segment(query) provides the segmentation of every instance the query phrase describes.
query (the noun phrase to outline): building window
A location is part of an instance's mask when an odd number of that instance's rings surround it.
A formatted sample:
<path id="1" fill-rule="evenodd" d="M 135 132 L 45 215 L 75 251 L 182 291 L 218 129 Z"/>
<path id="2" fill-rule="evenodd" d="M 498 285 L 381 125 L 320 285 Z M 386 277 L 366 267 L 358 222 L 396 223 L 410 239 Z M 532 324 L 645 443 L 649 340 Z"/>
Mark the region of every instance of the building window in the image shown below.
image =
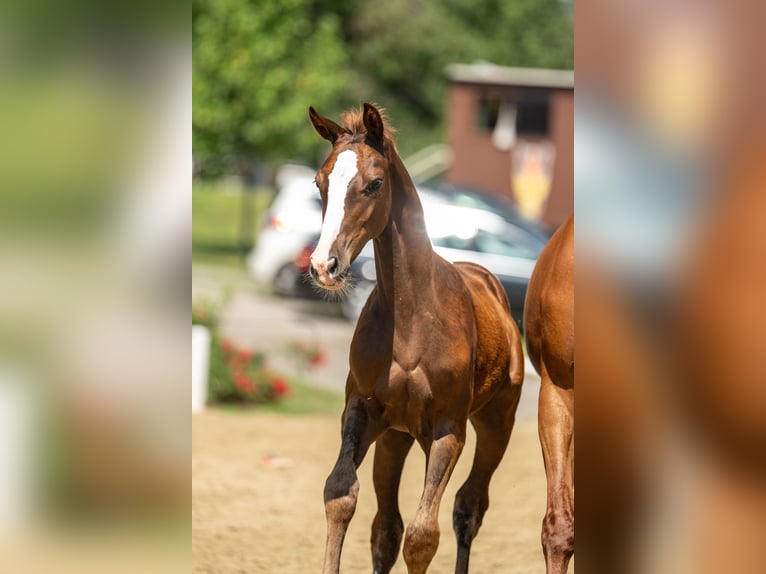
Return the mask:
<path id="1" fill-rule="evenodd" d="M 479 99 L 478 119 L 479 127 L 483 130 L 493 132 L 503 117 L 515 117 L 514 126 L 516 135 L 523 136 L 548 136 L 549 124 L 549 98 L 547 92 L 529 91 L 516 92 L 513 97 L 507 97 L 497 94 L 487 94 Z"/>
<path id="2" fill-rule="evenodd" d="M 479 105 L 478 123 L 480 128 L 484 130 L 493 130 L 496 126 L 500 109 L 504 102 L 504 98 L 498 94 L 484 95 L 480 100 Z"/>
<path id="3" fill-rule="evenodd" d="M 516 110 L 516 131 L 518 135 L 523 135 L 544 136 L 548 134 L 549 126 L 549 99 L 547 93 L 521 93 L 515 102 Z"/>

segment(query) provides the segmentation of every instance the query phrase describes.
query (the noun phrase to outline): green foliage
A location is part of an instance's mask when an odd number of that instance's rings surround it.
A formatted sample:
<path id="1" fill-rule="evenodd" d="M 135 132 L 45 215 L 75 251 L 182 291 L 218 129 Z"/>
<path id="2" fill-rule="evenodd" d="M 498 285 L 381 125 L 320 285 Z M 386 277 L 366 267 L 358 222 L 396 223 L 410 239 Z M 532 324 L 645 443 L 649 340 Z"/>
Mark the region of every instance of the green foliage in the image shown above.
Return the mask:
<path id="1" fill-rule="evenodd" d="M 571 9 L 559 0 L 485 0 L 478 2 L 467 0 L 445 0 L 442 4 L 452 20 L 460 22 L 461 33 L 466 38 L 462 41 L 469 52 L 462 58 L 464 62 L 480 59 L 507 66 L 570 69 L 574 66 L 573 23 Z"/>
<path id="2" fill-rule="evenodd" d="M 428 144 L 443 140 L 440 131 L 446 97 L 445 66 L 450 63 L 470 63 L 481 60 L 507 66 L 569 68 L 573 67 L 573 32 L 571 18 L 559 0 L 449 0 L 390 0 L 384 3 L 361 2 L 360 11 L 353 21 L 351 63 L 359 72 L 363 86 L 357 90 L 388 108 L 394 123 L 408 134 L 398 144 L 405 156 Z"/>
<path id="3" fill-rule="evenodd" d="M 192 260 L 196 263 L 222 264 L 231 267 L 243 267 L 244 246 L 255 240 L 268 204 L 272 198 L 272 191 L 266 188 L 256 188 L 248 197 L 244 197 L 241 189 L 235 190 L 228 189 L 219 182 L 207 182 L 195 181 L 192 191 Z M 244 210 L 249 210 L 248 216 L 253 225 L 249 229 L 243 225 Z"/>
<path id="4" fill-rule="evenodd" d="M 442 140 L 441 127 L 447 84 L 444 72 L 447 63 L 483 60 L 506 66 L 568 68 L 573 67 L 573 25 L 570 7 L 557 0 L 407 0 L 332 2 L 328 0 L 288 0 L 280 3 L 248 0 L 196 0 L 193 12 L 194 70 L 194 151 L 198 156 L 235 157 L 258 155 L 268 158 L 303 158 L 315 163 L 326 148 L 310 127 L 305 113 L 310 104 L 331 118 L 348 105 L 372 100 L 388 109 L 396 127 L 407 136 L 398 143 L 404 156 L 425 145 Z"/>
<path id="5" fill-rule="evenodd" d="M 221 337 L 214 331 L 211 346 L 209 389 L 209 401 L 214 402 L 236 402 L 261 404 L 277 402 L 289 394 L 291 390 L 286 378 L 269 370 L 265 367 L 265 357 L 263 353 L 255 353 L 247 349 L 238 347 L 228 340 Z"/>
<path id="6" fill-rule="evenodd" d="M 268 158 L 293 157 L 309 154 L 320 145 L 307 126 L 308 105 L 326 106 L 337 98 L 344 86 L 345 78 L 341 72 L 346 66 L 346 52 L 341 39 L 338 17 L 330 12 L 312 16 L 311 0 L 284 0 L 277 3 L 245 0 L 212 0 L 193 4 L 193 99 L 193 151 L 200 157 L 223 159 L 244 156 L 250 159 L 258 155 Z"/>
<path id="7" fill-rule="evenodd" d="M 218 310 L 215 304 L 208 300 L 203 300 L 199 301 L 195 301 L 192 306 L 192 325 L 202 325 L 212 332 L 217 331 L 219 317 L 218 316 Z"/>
<path id="8" fill-rule="evenodd" d="M 289 379 L 291 394 L 284 399 L 278 402 L 259 405 L 259 411 L 293 415 L 316 414 L 323 414 L 335 416 L 340 416 L 344 406 L 344 396 L 341 392 L 332 391 L 307 384 L 297 379 Z"/>
<path id="9" fill-rule="evenodd" d="M 212 403 L 220 401 L 227 402 L 239 397 L 230 372 L 222 346 L 221 338 L 217 331 L 211 331 L 212 335 L 211 340 L 211 346 L 209 362 L 208 397 L 208 401 Z"/>
<path id="10" fill-rule="evenodd" d="M 344 395 L 340 392 L 319 388 L 299 379 L 291 378 L 289 382 L 291 390 L 290 395 L 278 402 L 258 405 L 257 409 L 259 413 L 266 413 L 282 415 L 325 415 L 337 417 L 342 413 L 344 406 Z M 253 410 L 250 406 L 239 403 L 224 403 L 219 406 L 225 411 L 233 413 L 252 414 Z"/>
<path id="11" fill-rule="evenodd" d="M 222 337 L 219 330 L 219 308 L 209 300 L 197 300 L 192 304 L 192 325 L 203 325 L 211 332 L 211 345 L 209 363 L 208 398 L 210 402 L 227 402 L 264 404 L 280 401 L 291 393 L 291 388 L 285 377 L 271 371 L 266 367 L 264 354 L 255 352 L 238 346 L 229 340 Z"/>

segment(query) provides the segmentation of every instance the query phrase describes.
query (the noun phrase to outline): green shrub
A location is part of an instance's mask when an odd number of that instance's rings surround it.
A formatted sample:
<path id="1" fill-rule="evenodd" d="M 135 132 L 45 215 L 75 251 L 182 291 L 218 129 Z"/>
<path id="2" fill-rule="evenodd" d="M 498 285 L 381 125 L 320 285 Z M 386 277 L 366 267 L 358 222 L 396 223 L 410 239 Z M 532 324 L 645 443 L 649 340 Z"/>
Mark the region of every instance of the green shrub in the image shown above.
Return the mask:
<path id="1" fill-rule="evenodd" d="M 213 333 L 217 331 L 219 317 L 216 305 L 208 300 L 203 300 L 192 303 L 192 325 L 201 325 L 206 327 Z"/>
<path id="2" fill-rule="evenodd" d="M 291 390 L 286 378 L 273 372 L 266 368 L 264 355 L 235 345 L 230 341 L 222 337 L 218 329 L 219 314 L 216 306 L 208 301 L 199 301 L 192 304 L 192 324 L 205 326 L 211 332 L 211 343 L 209 369 L 208 398 L 210 402 L 226 402 L 265 403 L 276 402 L 289 395 Z"/>
<path id="3" fill-rule="evenodd" d="M 235 346 L 231 341 L 214 336 L 212 340 L 210 371 L 209 395 L 211 401 L 226 402 L 243 402 L 262 403 L 275 402 L 290 394 L 290 387 L 285 377 L 272 372 L 265 367 L 265 357 L 263 353 L 255 353 L 247 349 Z"/>

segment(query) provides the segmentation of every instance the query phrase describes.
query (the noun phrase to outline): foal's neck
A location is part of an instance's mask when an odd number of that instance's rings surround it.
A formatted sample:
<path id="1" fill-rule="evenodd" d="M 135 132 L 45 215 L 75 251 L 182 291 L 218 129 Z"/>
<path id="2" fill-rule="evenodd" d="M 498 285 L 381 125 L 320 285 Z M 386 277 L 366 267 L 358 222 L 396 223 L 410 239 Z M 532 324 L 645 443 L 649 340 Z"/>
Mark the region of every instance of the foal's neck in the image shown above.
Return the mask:
<path id="1" fill-rule="evenodd" d="M 434 254 L 426 228 L 422 206 L 414 185 L 398 154 L 391 153 L 389 176 L 392 198 L 391 213 L 388 224 L 383 233 L 374 240 L 375 256 L 379 296 L 385 307 L 397 314 L 401 313 L 410 314 L 422 308 L 422 303 L 430 296 L 433 271 L 433 260 Z"/>

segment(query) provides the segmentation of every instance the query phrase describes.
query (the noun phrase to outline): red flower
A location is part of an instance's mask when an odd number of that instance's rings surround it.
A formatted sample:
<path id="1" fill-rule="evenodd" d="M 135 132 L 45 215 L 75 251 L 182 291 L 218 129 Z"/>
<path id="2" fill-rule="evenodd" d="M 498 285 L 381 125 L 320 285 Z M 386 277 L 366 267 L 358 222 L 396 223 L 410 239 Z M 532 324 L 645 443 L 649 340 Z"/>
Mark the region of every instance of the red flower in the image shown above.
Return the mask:
<path id="1" fill-rule="evenodd" d="M 289 385 L 284 378 L 278 377 L 272 381 L 271 386 L 274 393 L 277 397 L 282 397 L 286 396 L 290 393 L 290 389 Z"/>
<path id="2" fill-rule="evenodd" d="M 240 372 L 233 375 L 233 379 L 235 384 L 240 391 L 246 394 L 252 393 L 255 389 L 252 381 L 249 376 L 245 374 Z"/>
<path id="3" fill-rule="evenodd" d="M 229 354 L 234 350 L 234 346 L 232 342 L 228 339 L 223 339 L 221 343 L 221 347 L 223 351 L 225 354 Z"/>
<path id="4" fill-rule="evenodd" d="M 324 365 L 326 362 L 326 358 L 324 354 L 320 351 L 316 351 L 311 357 L 309 362 L 312 367 L 318 367 Z"/>
<path id="5" fill-rule="evenodd" d="M 238 349 L 238 357 L 240 361 L 246 364 L 250 362 L 254 355 L 252 351 L 247 349 Z"/>

